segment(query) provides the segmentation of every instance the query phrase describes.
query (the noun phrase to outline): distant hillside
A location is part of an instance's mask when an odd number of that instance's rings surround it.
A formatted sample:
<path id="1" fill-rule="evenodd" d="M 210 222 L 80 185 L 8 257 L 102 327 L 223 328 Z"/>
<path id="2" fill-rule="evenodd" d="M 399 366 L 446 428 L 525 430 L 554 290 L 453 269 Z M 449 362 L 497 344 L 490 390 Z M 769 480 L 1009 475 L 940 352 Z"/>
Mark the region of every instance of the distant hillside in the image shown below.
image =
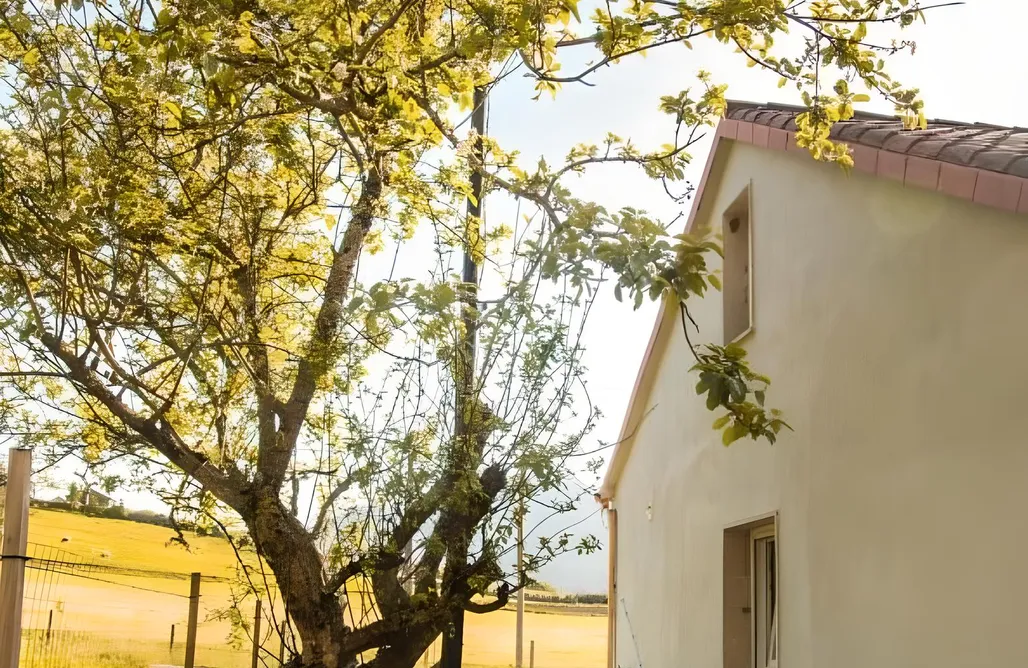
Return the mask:
<path id="1" fill-rule="evenodd" d="M 136 522 L 85 516 L 80 513 L 32 508 L 29 515 L 29 542 L 56 547 L 88 559 L 108 561 L 111 565 L 144 569 L 162 570 L 186 573 L 198 571 L 206 575 L 231 576 L 236 568 L 236 558 L 230 544 L 223 538 L 205 537 L 186 532 L 188 547 L 168 541 L 176 535 L 172 529 Z"/>
<path id="2" fill-rule="evenodd" d="M 65 550 L 85 559 L 122 567 L 170 571 L 182 573 L 200 572 L 208 576 L 230 577 L 235 573 L 237 562 L 232 548 L 224 538 L 198 536 L 191 532 L 185 532 L 188 548 L 170 541 L 176 534 L 172 529 L 138 522 L 87 516 L 77 512 L 30 508 L 29 541 Z M 541 589 L 528 592 L 529 608 L 580 603 L 595 605 L 605 603 L 600 594 L 576 597 L 568 592 L 601 591 L 606 587 L 593 587 L 596 575 L 574 583 L 579 587 L 559 587 L 558 592 Z M 574 566 L 572 556 L 566 555 L 543 570 L 555 573 Z M 605 577 L 604 553 L 588 557 L 577 557 L 579 563 L 586 560 L 599 562 Z M 559 576 L 550 580 L 559 583 L 564 579 Z"/>

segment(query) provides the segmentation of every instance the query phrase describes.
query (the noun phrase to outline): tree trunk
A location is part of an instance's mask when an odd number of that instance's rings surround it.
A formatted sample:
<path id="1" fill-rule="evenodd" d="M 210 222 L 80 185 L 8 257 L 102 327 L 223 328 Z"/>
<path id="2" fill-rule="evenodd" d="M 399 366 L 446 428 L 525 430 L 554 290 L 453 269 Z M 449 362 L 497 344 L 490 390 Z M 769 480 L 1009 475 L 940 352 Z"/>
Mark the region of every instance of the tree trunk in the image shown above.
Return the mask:
<path id="1" fill-rule="evenodd" d="M 335 593 L 326 592 L 322 560 L 312 538 L 299 521 L 288 512 L 276 493 L 269 489 L 261 489 L 257 494 L 253 516 L 247 523 L 256 547 L 273 571 L 289 617 L 295 625 L 302 644 L 302 667 L 307 668 L 344 668 L 352 662 L 352 657 L 343 656 L 343 642 L 349 630 L 344 623 L 343 606 Z"/>

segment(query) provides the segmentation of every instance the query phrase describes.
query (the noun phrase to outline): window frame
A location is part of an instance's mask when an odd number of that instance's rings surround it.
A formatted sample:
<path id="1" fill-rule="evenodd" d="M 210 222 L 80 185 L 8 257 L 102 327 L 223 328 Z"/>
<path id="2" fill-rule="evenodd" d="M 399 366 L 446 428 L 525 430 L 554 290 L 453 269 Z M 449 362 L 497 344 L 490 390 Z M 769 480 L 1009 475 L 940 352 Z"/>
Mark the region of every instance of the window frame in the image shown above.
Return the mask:
<path id="1" fill-rule="evenodd" d="M 774 522 L 761 525 L 750 530 L 748 543 L 749 551 L 751 618 L 752 665 L 755 668 L 778 668 L 778 614 L 779 594 L 777 516 Z M 773 580 L 768 588 L 766 583 L 762 586 L 762 579 L 758 575 L 758 552 L 762 549 L 766 558 L 769 541 L 771 545 L 774 571 L 772 575 Z M 762 638 L 758 626 L 759 610 L 763 606 L 766 615 L 770 614 L 770 628 L 766 637 Z M 768 590 L 773 597 L 770 612 L 766 611 L 767 606 Z M 765 590 L 761 601 L 761 589 Z"/>
<path id="2" fill-rule="evenodd" d="M 725 251 L 722 266 L 722 337 L 724 345 L 728 345 L 741 341 L 754 331 L 754 274 L 753 270 L 754 252 L 753 205 L 753 184 L 751 179 L 739 194 L 735 197 L 722 214 L 722 223 L 721 230 L 723 245 Z M 746 292 L 747 296 L 746 327 L 733 337 L 729 338 L 725 326 L 726 306 L 724 289 L 727 279 L 724 269 L 728 260 L 727 245 L 727 236 L 728 226 L 732 218 L 744 216 L 746 221 L 746 253 L 747 281 Z"/>
<path id="3" fill-rule="evenodd" d="M 778 668 L 780 661 L 781 615 L 780 518 L 777 510 L 723 525 L 722 576 L 723 593 L 722 602 L 722 668 Z M 770 648 L 773 654 L 764 666 L 757 666 L 756 605 L 756 581 L 754 551 L 754 539 L 773 538 L 774 562 L 774 607 L 771 618 Z"/>

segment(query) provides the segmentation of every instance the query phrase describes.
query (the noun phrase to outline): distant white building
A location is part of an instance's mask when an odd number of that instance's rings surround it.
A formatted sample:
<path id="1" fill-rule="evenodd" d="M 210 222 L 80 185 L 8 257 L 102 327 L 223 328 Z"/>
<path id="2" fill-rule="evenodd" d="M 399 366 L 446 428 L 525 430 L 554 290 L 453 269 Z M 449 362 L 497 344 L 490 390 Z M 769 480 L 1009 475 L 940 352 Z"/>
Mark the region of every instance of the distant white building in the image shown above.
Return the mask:
<path id="1" fill-rule="evenodd" d="M 794 429 L 773 445 L 741 439 L 726 449 L 711 425 L 715 417 L 693 391 L 697 381 L 676 304 L 665 304 L 656 323 L 600 496 L 611 512 L 611 668 L 967 668 L 973 666 L 1028 666 L 1026 621 L 1028 534 L 1023 530 L 1028 502 L 1028 451 L 1024 408 L 1028 372 L 1028 130 L 940 122 L 914 132 L 885 117 L 862 116 L 835 127 L 836 137 L 851 144 L 856 165 L 852 173 L 813 161 L 793 140 L 795 110 L 733 103 L 720 126 L 694 206 L 689 226 L 707 226 L 724 234 L 723 288 L 690 305 L 701 332 L 693 340 L 743 343 L 754 368 L 772 378 L 767 402 L 782 409 Z"/>

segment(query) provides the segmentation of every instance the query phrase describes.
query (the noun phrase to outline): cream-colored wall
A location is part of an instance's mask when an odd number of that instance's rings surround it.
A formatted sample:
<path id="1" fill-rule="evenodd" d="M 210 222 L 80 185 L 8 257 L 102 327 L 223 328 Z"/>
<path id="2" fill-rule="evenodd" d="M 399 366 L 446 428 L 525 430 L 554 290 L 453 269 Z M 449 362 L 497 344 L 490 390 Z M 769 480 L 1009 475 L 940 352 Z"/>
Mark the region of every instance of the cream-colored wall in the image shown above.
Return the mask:
<path id="1" fill-rule="evenodd" d="M 849 176 L 802 156 L 726 142 L 709 181 L 707 220 L 714 220 L 752 179 L 754 262 L 754 333 L 744 340 L 756 369 L 773 377 L 768 403 L 782 408 L 795 430 L 774 446 L 745 439 L 726 449 L 710 426 L 714 418 L 695 395 L 691 361 L 678 324 L 661 356 L 634 445 L 613 497 L 619 516 L 617 663 L 622 668 L 713 668 L 721 666 L 722 534 L 725 527 L 772 511 L 780 511 L 780 635 L 782 668 L 955 668 L 1028 666 L 1028 324 L 1028 220 L 857 173 Z M 694 307 L 704 341 L 721 339 L 720 297 L 716 294 Z"/>

